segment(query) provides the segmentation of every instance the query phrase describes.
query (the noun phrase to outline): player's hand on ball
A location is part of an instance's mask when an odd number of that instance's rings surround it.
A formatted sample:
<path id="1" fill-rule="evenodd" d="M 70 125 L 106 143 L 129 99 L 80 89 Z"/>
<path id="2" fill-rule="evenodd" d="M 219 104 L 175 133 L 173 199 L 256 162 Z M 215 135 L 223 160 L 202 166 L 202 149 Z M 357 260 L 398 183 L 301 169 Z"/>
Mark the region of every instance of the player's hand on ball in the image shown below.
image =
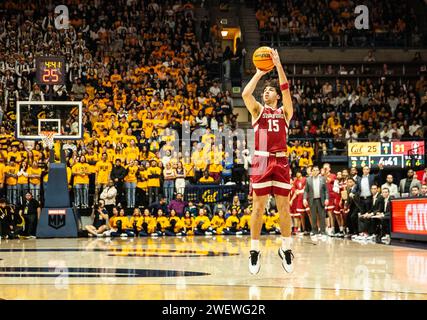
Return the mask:
<path id="1" fill-rule="evenodd" d="M 257 68 L 256 74 L 258 74 L 262 76 L 263 76 L 269 72 L 270 71 L 267 71 L 261 70 Z"/>
<path id="2" fill-rule="evenodd" d="M 281 65 L 280 57 L 278 52 L 277 49 L 272 49 L 270 54 L 272 59 L 273 63 L 276 67 Z"/>

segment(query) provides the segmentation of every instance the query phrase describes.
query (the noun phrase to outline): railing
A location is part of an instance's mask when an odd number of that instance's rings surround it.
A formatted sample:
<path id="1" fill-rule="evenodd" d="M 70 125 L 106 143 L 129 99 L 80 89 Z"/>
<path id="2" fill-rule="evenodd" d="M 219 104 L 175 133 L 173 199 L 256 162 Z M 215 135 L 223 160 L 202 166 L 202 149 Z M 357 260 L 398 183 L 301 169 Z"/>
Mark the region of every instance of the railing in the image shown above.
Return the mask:
<path id="1" fill-rule="evenodd" d="M 234 196 L 237 195 L 241 201 L 246 201 L 249 190 L 249 185 L 189 185 L 185 187 L 185 195 L 184 197 L 186 201 L 190 201 L 197 202 L 201 201 L 207 204 L 212 204 L 218 202 L 225 202 L 223 201 L 231 202 Z"/>
<path id="2" fill-rule="evenodd" d="M 371 47 L 384 48 L 398 47 L 405 48 L 418 48 L 425 47 L 427 44 L 421 33 L 418 40 L 413 34 L 406 33 L 404 34 L 396 34 L 392 32 L 382 33 L 377 33 L 367 30 L 362 30 L 360 31 L 350 31 L 336 35 L 332 35 L 333 41 L 330 40 L 330 35 L 326 33 L 315 37 L 306 37 L 302 39 L 300 34 L 294 35 L 290 33 L 266 31 L 260 31 L 261 41 L 260 39 L 261 45 L 265 45 L 283 47 L 340 47 L 367 48 Z"/>
<path id="3" fill-rule="evenodd" d="M 385 76 L 411 76 L 418 75 L 426 65 L 426 61 L 389 61 L 385 60 L 372 62 L 362 60 L 357 61 L 300 61 L 286 62 L 285 65 L 288 74 L 299 77 L 309 76 L 341 77 L 345 78 L 350 77 L 368 76 L 372 77 Z"/>
<path id="4" fill-rule="evenodd" d="M 378 81 L 382 77 L 395 80 L 401 84 L 405 79 L 414 81 L 423 73 L 427 72 L 427 63 L 424 61 L 378 61 L 374 62 L 356 61 L 337 62 L 335 61 L 310 62 L 304 61 L 295 61 L 293 62 L 285 62 L 284 67 L 288 78 L 293 84 L 298 80 L 310 80 L 312 81 L 316 79 L 323 83 L 328 81 L 332 84 L 336 80 L 342 80 L 341 85 L 344 80 L 348 80 L 350 84 L 358 86 L 362 80 L 370 79 L 374 81 Z M 258 86 L 254 93 L 257 98 L 262 94 L 262 87 Z M 251 62 L 252 72 L 256 72 Z"/>

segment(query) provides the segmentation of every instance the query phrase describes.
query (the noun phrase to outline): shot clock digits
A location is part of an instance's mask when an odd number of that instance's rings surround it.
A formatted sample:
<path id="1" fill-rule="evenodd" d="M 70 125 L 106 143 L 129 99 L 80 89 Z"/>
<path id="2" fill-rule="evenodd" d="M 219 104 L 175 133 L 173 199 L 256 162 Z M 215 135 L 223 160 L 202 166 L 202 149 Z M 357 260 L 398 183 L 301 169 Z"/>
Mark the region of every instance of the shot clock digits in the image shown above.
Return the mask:
<path id="1" fill-rule="evenodd" d="M 65 83 L 65 61 L 64 57 L 57 57 L 54 56 L 50 57 L 36 57 L 36 75 L 37 83 L 41 85 L 61 85 Z"/>

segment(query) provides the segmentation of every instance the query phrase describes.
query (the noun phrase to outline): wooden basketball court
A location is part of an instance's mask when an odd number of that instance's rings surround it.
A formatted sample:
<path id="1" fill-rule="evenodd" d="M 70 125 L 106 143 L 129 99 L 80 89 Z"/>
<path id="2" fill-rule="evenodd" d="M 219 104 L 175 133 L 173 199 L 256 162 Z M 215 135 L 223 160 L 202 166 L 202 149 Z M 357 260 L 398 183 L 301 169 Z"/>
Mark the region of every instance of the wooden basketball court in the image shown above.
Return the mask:
<path id="1" fill-rule="evenodd" d="M 341 239 L 330 238 L 325 241 L 312 242 L 308 237 L 294 237 L 295 269 L 294 274 L 286 274 L 282 268 L 277 252 L 281 240 L 276 236 L 263 236 L 262 241 L 262 265 L 260 274 L 252 277 L 247 270 L 249 237 L 222 236 L 218 237 L 204 237 L 116 239 L 66 239 L 2 240 L 0 247 L 0 299 L 190 299 L 284 299 L 352 299 L 427 299 L 427 250 L 398 246 L 388 246 L 368 243 L 364 244 Z"/>

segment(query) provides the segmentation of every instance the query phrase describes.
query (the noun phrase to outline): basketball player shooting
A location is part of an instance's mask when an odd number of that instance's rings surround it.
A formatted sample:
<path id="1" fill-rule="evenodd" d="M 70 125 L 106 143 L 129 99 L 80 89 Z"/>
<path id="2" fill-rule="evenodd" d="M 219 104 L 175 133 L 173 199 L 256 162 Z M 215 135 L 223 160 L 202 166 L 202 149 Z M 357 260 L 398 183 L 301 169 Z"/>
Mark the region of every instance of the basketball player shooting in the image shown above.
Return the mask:
<path id="1" fill-rule="evenodd" d="M 289 84 L 277 51 L 272 49 L 270 55 L 275 68 L 278 72 L 280 87 L 270 84 L 265 87 L 263 93 L 264 106 L 256 100 L 253 93 L 260 79 L 271 70 L 263 71 L 257 68 L 257 72 L 243 90 L 242 97 L 252 117 L 252 123 L 255 133 L 255 148 L 251 171 L 251 187 L 253 194 L 253 211 L 251 217 L 251 245 L 249 261 L 249 272 L 256 275 L 260 269 L 260 246 L 259 242 L 263 221 L 263 216 L 268 198 L 270 194 L 274 194 L 279 213 L 282 244 L 278 252 L 284 270 L 289 273 L 293 271 L 293 255 L 291 249 L 291 223 L 289 197 L 291 187 L 290 182 L 290 170 L 287 149 L 287 135 L 289 123 L 293 115 L 292 100 L 289 89 Z M 277 106 L 282 98 L 282 106 Z"/>

